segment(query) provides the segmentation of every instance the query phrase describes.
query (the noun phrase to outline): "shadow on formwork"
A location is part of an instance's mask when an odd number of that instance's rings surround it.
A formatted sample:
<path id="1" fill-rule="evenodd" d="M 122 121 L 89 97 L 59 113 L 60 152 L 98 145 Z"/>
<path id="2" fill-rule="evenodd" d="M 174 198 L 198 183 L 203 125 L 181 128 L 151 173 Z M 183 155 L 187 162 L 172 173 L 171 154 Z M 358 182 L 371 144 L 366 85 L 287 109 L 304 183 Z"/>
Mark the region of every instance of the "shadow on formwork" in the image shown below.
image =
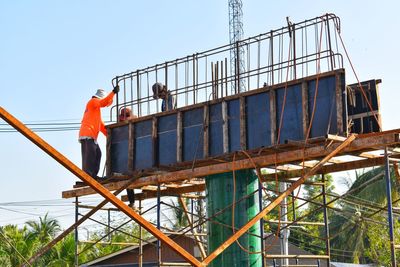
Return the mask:
<path id="1" fill-rule="evenodd" d="M 383 165 L 387 167 L 397 158 L 396 148 L 399 144 L 399 130 L 382 131 L 379 109 L 378 79 L 346 85 L 346 73 L 343 67 L 343 56 L 347 55 L 340 33 L 340 19 L 331 13 L 322 16 L 296 23 L 234 43 L 117 76 L 111 82 L 121 88 L 110 114 L 114 123 L 107 126 L 107 180 L 95 181 L 2 108 L 0 114 L 4 119 L 83 181 L 61 195 L 65 198 L 76 198 L 77 210 L 79 197 L 94 194 L 101 194 L 106 199 L 81 217 L 77 216 L 76 223 L 29 260 L 33 262 L 52 246 L 109 202 L 158 239 L 155 256 L 159 265 L 228 266 L 293 266 L 330 266 L 330 238 L 327 209 L 338 198 L 327 201 L 325 174 L 341 171 Z M 288 241 L 288 229 L 302 225 L 314 225 L 323 228 L 325 244 L 324 253 L 294 254 Z M 323 210 L 324 222 L 308 221 L 303 217 L 288 219 L 287 213 L 301 209 L 304 204 L 288 205 L 297 201 L 315 204 L 317 210 Z M 161 212 L 167 208 L 180 209 L 189 223 L 177 231 L 161 225 Z M 167 87 L 174 104 L 161 111 L 162 100 L 150 90 L 155 82 L 161 82 Z M 239 64 L 228 64 L 229 53 L 235 49 L 243 49 L 246 65 L 244 72 L 228 68 Z M 303 183 L 320 187 L 322 197 L 317 200 L 303 198 L 297 191 Z M 143 217 L 142 203 L 149 198 L 156 198 L 156 222 L 152 223 Z M 174 235 L 190 235 L 197 249 L 189 252 L 168 236 L 172 231 Z M 129 106 L 137 118 L 118 122 L 118 113 Z M 181 258 L 181 262 L 169 263 L 162 252 L 166 246 Z M 165 199 L 176 196 L 181 204 L 172 206 Z M 389 223 L 392 203 L 389 189 L 388 199 Z M 143 265 L 142 253 L 132 263 Z M 321 175 L 321 181 L 310 181 L 310 176 Z M 127 188 L 129 196 L 116 197 Z M 141 236 L 137 236 L 140 248 L 145 241 Z M 273 221 L 268 214 L 278 214 Z M 272 249 L 279 243 L 279 253 Z M 266 226 L 275 231 L 265 233 Z"/>

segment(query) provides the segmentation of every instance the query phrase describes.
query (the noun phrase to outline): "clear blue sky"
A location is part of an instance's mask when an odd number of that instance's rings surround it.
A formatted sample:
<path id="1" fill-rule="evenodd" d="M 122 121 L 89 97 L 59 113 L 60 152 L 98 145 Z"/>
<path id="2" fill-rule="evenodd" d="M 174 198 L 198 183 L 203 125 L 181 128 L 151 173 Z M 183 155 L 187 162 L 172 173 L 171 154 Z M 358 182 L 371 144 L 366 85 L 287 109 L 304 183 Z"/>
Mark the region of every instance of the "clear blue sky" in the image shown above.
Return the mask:
<path id="1" fill-rule="evenodd" d="M 0 105 L 24 122 L 51 121 L 80 121 L 85 104 L 98 87 L 111 90 L 111 79 L 116 75 L 229 43 L 228 24 L 228 0 L 179 1 L 175 0 L 165 1 L 92 0 L 44 1 L 2 1 L 0 3 Z M 318 16 L 327 12 L 337 14 L 342 20 L 342 33 L 356 70 L 361 80 L 381 78 L 381 106 L 384 129 L 399 128 L 397 107 L 400 94 L 397 81 L 400 58 L 398 51 L 400 23 L 398 19 L 399 2 L 395 0 L 387 1 L 290 1 L 286 0 L 278 1 L 253 0 L 244 2 L 243 13 L 245 38 L 286 25 L 286 15 L 294 22 Z M 0 205 L 5 202 L 59 199 L 62 191 L 72 188 L 76 178 L 18 133 L 0 133 Z M 77 140 L 77 131 L 65 132 L 39 133 L 43 138 L 80 167 L 80 146 Z M 15 214 L 0 210 L 1 224 L 19 222 L 14 217 L 27 218 L 31 215 Z M 347 67 L 347 83 L 355 82 Z M 26 213 L 34 208 L 19 208 Z M 104 137 L 100 142 L 105 153 Z M 108 115 L 108 110 L 103 112 L 104 120 Z"/>

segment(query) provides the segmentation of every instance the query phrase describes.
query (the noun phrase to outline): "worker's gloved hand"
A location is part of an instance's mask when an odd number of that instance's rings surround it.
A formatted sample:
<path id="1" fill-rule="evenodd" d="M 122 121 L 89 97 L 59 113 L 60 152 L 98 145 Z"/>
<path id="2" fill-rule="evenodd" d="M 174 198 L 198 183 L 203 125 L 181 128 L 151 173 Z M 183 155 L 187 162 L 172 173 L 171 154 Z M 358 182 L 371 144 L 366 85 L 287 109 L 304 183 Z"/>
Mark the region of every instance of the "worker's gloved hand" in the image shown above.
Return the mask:
<path id="1" fill-rule="evenodd" d="M 120 89 L 118 84 L 117 86 L 114 87 L 113 91 L 116 95 L 119 91 Z"/>

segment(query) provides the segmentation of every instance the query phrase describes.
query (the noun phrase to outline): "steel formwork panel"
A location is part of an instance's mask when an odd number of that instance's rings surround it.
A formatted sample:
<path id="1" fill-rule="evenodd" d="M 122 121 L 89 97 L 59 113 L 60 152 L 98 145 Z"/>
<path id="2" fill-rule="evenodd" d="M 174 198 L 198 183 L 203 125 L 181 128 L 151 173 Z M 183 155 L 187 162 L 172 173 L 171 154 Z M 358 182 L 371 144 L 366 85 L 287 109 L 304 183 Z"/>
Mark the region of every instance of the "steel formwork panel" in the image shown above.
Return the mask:
<path id="1" fill-rule="evenodd" d="M 340 97 L 341 104 L 337 104 L 337 95 L 341 96 L 345 94 L 344 71 L 338 70 L 281 84 L 271 87 L 266 87 L 240 94 L 175 110 L 116 124 L 109 126 L 110 136 L 109 170 L 113 173 L 129 174 L 134 172 L 162 167 L 174 166 L 180 162 L 190 162 L 219 156 L 237 151 L 267 147 L 290 140 L 300 141 L 305 139 L 309 122 L 309 116 L 314 115 L 309 138 L 324 136 L 330 134 L 346 135 L 347 112 L 339 108 L 346 107 L 346 97 Z"/>

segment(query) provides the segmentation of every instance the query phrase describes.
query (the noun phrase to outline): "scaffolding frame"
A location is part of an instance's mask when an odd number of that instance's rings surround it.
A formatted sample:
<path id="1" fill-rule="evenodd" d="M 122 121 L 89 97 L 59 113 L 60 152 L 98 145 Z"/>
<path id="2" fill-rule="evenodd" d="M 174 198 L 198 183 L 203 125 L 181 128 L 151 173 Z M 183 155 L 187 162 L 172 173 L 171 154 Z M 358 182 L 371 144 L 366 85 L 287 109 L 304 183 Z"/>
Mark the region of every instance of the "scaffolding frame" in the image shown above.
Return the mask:
<path id="1" fill-rule="evenodd" d="M 303 159 L 317 161 L 313 166 L 305 169 L 305 174 L 296 180 L 291 180 L 292 185 L 285 191 L 281 193 L 255 217 L 239 229 L 217 249 L 209 255 L 201 262 L 181 247 L 115 196 L 126 188 L 143 188 L 146 192 L 146 186 L 158 186 L 158 195 L 161 196 L 160 184 L 168 184 L 175 188 L 175 195 L 179 193 L 179 187 L 187 194 L 187 180 L 204 177 L 206 175 L 232 171 L 232 161 L 227 158 L 221 163 L 222 159 L 209 161 L 208 165 L 196 167 L 189 169 L 154 174 L 146 177 L 137 178 L 133 177 L 127 180 L 109 183 L 102 185 L 89 176 L 14 117 L 0 106 L 0 116 L 13 127 L 61 164 L 90 186 L 63 192 L 63 197 L 69 198 L 98 193 L 106 199 L 78 221 L 82 222 L 103 206 L 106 202 L 110 202 L 161 241 L 179 254 L 189 263 L 195 266 L 206 266 L 215 258 L 247 231 L 252 226 L 266 215 L 286 197 L 313 175 L 380 165 L 389 166 L 389 157 L 387 153 L 383 155 L 375 152 L 400 145 L 399 137 L 400 129 L 376 133 L 353 135 L 343 139 L 326 137 L 322 140 L 314 140 L 309 146 L 301 148 L 297 146 L 284 144 L 275 146 L 256 153 L 250 150 L 252 158 L 239 158 L 235 163 L 236 169 L 259 168 L 275 166 L 282 166 L 279 176 L 281 181 L 288 181 L 288 177 L 298 177 L 298 169 L 285 167 L 288 164 L 294 164 L 303 165 Z M 348 161 L 339 161 L 336 157 L 347 155 L 358 158 L 358 160 Z M 79 223 L 76 223 L 59 236 L 65 236 L 68 231 L 70 232 L 77 227 Z M 392 250 L 396 248 L 393 237 L 393 228 L 391 227 Z M 264 258 L 277 258 L 282 256 L 265 254 Z M 264 182 L 271 178 L 267 175 L 263 175 Z M 53 242 L 45 248 L 50 248 L 57 242 Z M 320 256 L 325 259 L 329 258 L 328 254 Z M 196 192 L 202 187 L 197 183 Z M 398 155 L 392 155 L 391 158 L 398 158 Z M 33 256 L 31 262 L 39 256 Z M 293 258 L 293 254 L 286 257 Z M 299 254 L 296 258 L 303 258 Z M 115 191 L 114 195 L 109 191 Z"/>

